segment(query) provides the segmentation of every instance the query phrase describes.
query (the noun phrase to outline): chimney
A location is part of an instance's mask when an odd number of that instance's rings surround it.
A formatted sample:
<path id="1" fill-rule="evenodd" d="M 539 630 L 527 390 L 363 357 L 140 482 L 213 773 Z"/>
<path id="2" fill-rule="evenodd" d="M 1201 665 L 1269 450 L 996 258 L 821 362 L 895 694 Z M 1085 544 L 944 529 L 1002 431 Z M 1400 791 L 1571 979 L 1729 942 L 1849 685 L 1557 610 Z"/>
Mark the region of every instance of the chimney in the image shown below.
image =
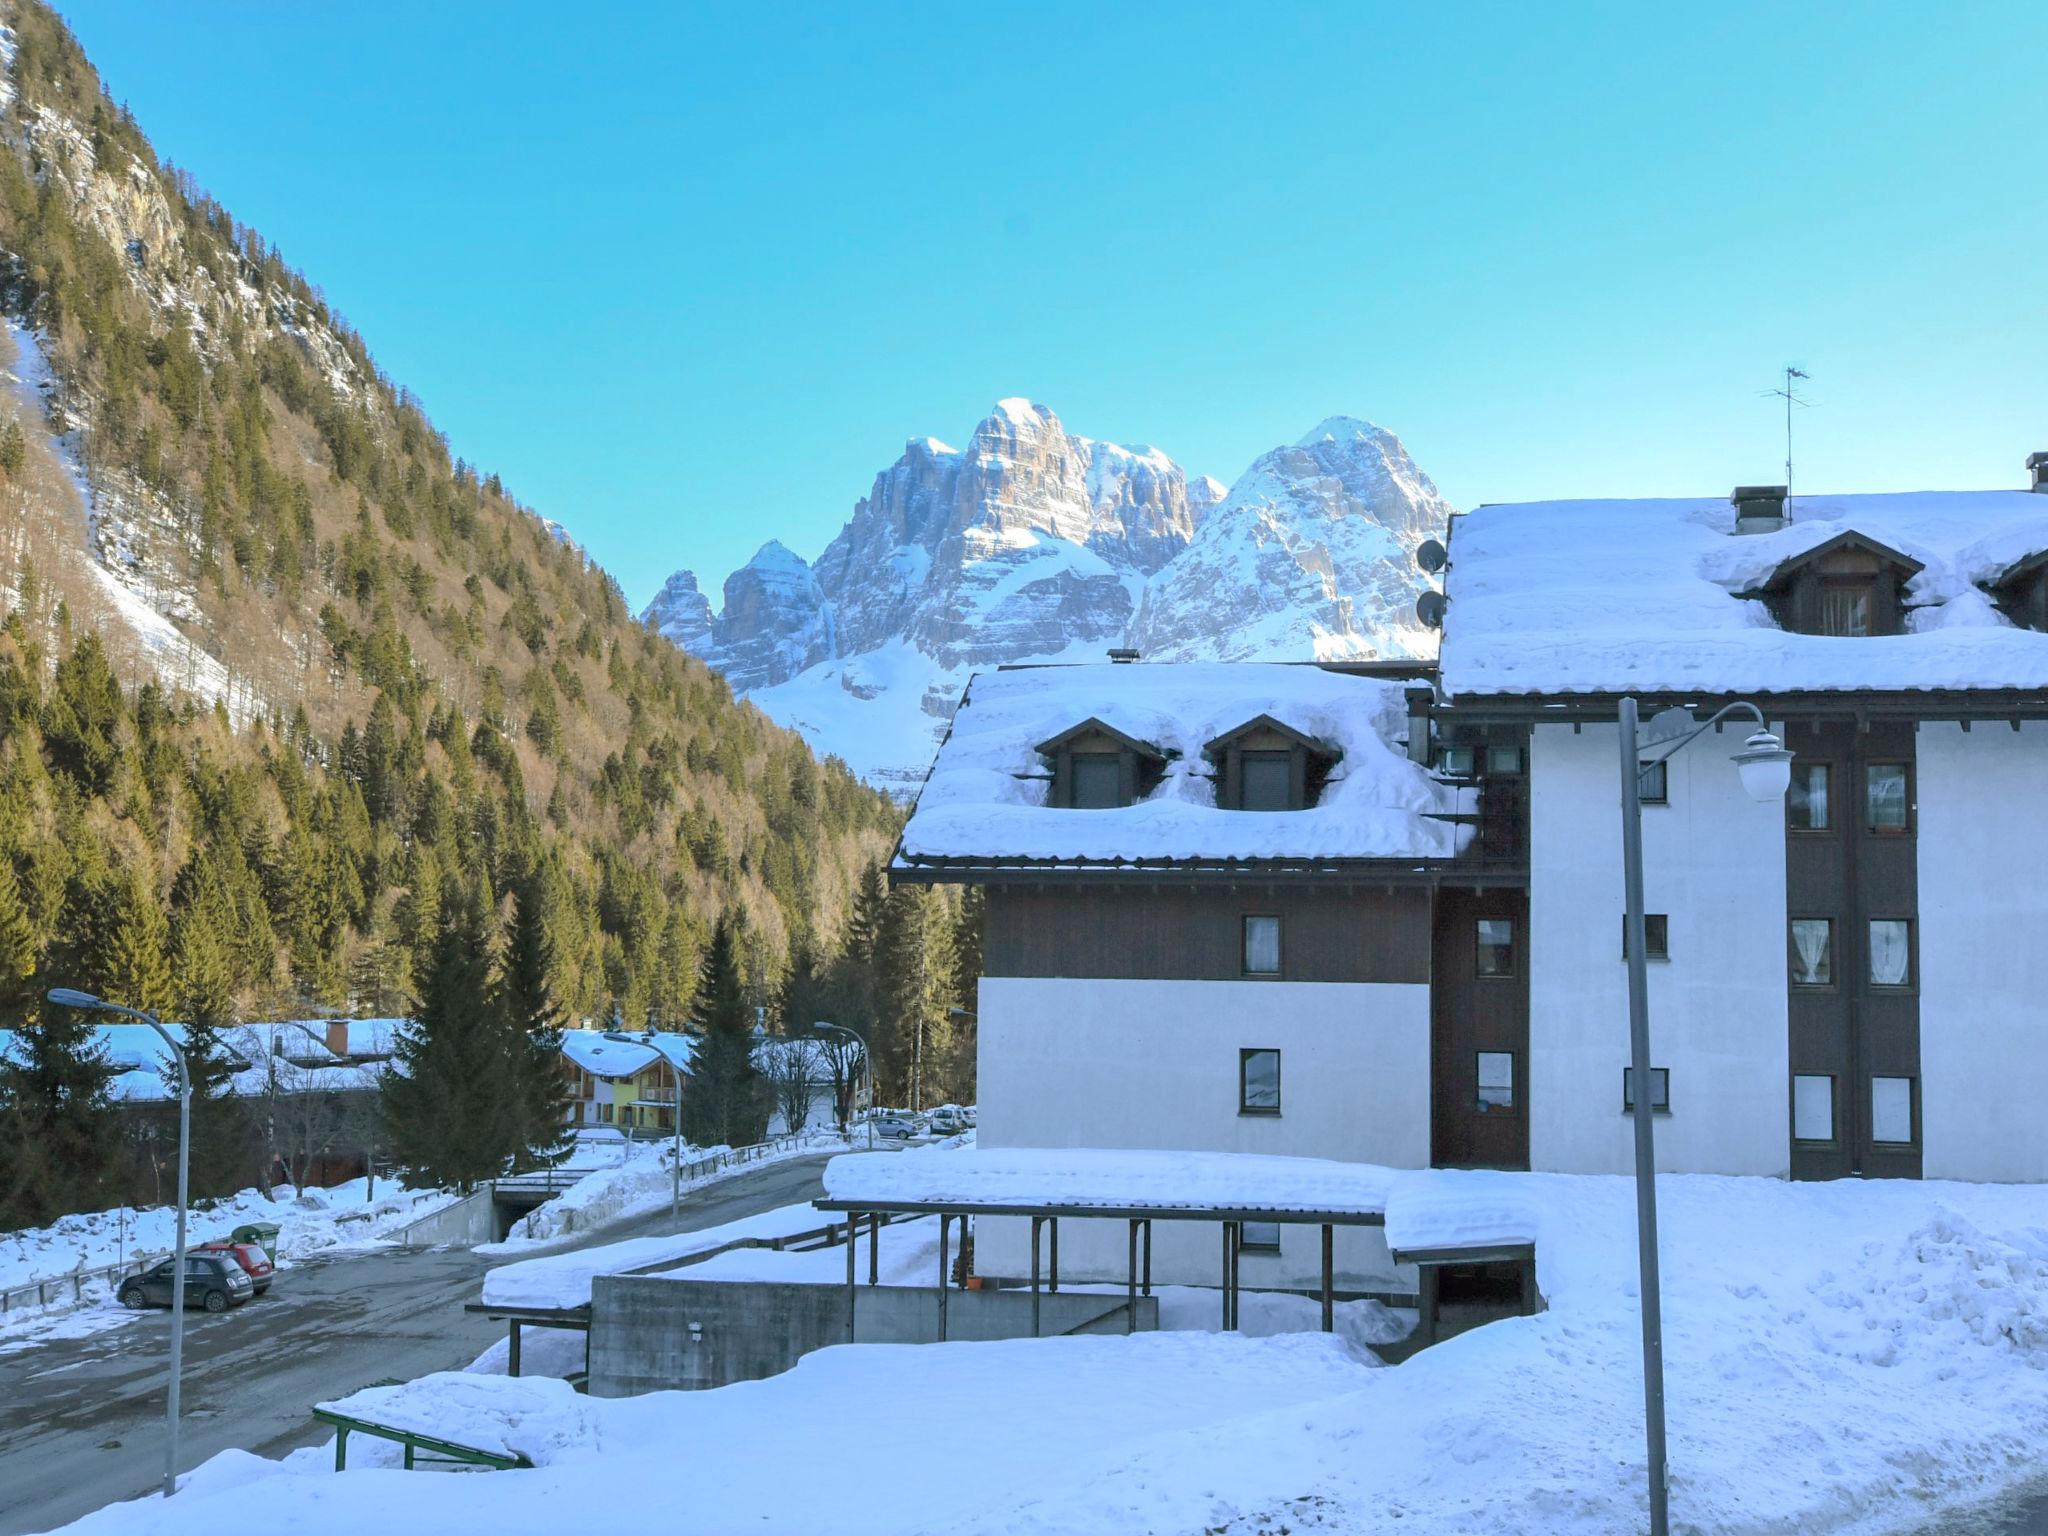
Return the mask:
<path id="1" fill-rule="evenodd" d="M 1117 664 L 1129 664 L 1138 662 L 1140 652 L 1134 648 L 1120 647 L 1108 649 L 1107 654 L 1111 662 Z"/>
<path id="2" fill-rule="evenodd" d="M 2048 452 L 2036 452 L 2030 454 L 2025 461 L 2031 477 L 2030 490 L 2036 493 L 2048 493 Z"/>
<path id="3" fill-rule="evenodd" d="M 329 1052 L 338 1058 L 347 1059 L 349 1055 L 349 1033 L 347 1020 L 328 1020 L 325 1025 L 325 1043 Z"/>
<path id="4" fill-rule="evenodd" d="M 1788 522 L 1785 509 L 1788 487 L 1784 485 L 1766 486 L 1738 486 L 1729 498 L 1736 510 L 1735 533 L 1741 535 L 1776 532 L 1786 527 Z"/>

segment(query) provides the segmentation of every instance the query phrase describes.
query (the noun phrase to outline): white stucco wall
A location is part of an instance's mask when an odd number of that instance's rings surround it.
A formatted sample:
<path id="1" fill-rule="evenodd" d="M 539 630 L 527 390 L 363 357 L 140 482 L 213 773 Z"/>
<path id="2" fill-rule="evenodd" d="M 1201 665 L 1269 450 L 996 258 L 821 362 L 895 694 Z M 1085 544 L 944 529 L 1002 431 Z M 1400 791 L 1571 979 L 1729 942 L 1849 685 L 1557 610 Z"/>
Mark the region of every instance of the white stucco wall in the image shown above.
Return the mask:
<path id="1" fill-rule="evenodd" d="M 1923 1172 L 1925 1177 L 2009 1181 L 2048 1179 L 2048 910 L 2048 725 L 2029 721 L 2016 733 L 2006 724 L 1979 723 L 1967 734 L 1955 723 L 1925 723 L 1917 738 L 1918 856 L 1920 925 Z"/>
<path id="2" fill-rule="evenodd" d="M 979 1142 L 985 1146 L 1102 1147 L 1239 1151 L 1347 1159 L 1405 1167 L 1426 1167 L 1429 1154 L 1429 999 L 1426 985 L 990 977 L 980 981 L 978 1038 Z M 1220 1267 L 1220 1232 L 1212 1223 L 1155 1223 L 1154 1280 L 1215 1285 Z M 1127 1253 L 1125 1224 L 1062 1222 L 1061 1278 L 1123 1279 Z M 1281 1255 L 1244 1254 L 1241 1279 L 1246 1286 L 1304 1286 L 1318 1283 L 1320 1229 L 1284 1228 Z M 1376 1229 L 1338 1232 L 1339 1288 L 1410 1291 L 1388 1261 L 1383 1238 Z M 1280 1116 L 1238 1114 L 1240 1048 L 1274 1048 L 1282 1052 Z M 1029 1272 L 1028 1224 L 1016 1221 L 977 1222 L 977 1268 L 984 1273 L 1017 1277 Z"/>
<path id="3" fill-rule="evenodd" d="M 1659 1170 L 1777 1175 L 1789 1172 L 1784 811 L 1749 800 L 1729 759 L 1747 732 L 1733 727 L 1697 740 L 1668 765 L 1669 804 L 1643 807 L 1646 912 L 1668 914 L 1670 959 L 1648 962 L 1653 1065 L 1670 1068 L 1672 1113 L 1656 1118 Z M 1632 1169 L 1631 1123 L 1622 1110 L 1622 1072 L 1630 1060 L 1626 971 L 1621 952 L 1623 910 L 1618 727 L 1537 726 L 1531 746 L 1530 1093 L 1532 1167 L 1541 1170 L 1620 1173 Z"/>

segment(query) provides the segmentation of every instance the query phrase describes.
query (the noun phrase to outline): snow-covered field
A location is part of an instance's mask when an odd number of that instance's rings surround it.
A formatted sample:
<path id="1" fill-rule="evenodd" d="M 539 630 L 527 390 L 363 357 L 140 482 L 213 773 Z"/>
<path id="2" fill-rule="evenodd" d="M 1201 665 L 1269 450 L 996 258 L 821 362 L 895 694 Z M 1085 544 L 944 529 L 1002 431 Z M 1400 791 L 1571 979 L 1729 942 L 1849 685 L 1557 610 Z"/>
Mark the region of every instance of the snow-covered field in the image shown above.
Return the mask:
<path id="1" fill-rule="evenodd" d="M 828 1348 L 779 1378 L 711 1392 L 592 1402 L 542 1382 L 440 1376 L 390 1391 L 380 1407 L 531 1455 L 538 1470 L 458 1478 L 355 1470 L 337 1479 L 318 1448 L 273 1464 L 236 1452 L 207 1463 L 175 1501 L 141 1501 L 89 1517 L 82 1532 L 212 1532 L 258 1506 L 270 1531 L 485 1529 L 552 1536 L 625 1487 L 676 1487 L 676 1515 L 694 1532 L 1276 1533 L 1638 1532 L 1644 1522 L 1632 1187 L 1624 1178 L 1466 1174 L 1452 1193 L 1485 1202 L 1496 1184 L 1536 1220 L 1545 1313 L 1465 1333 L 1389 1370 L 1348 1340 L 1299 1330 L 1260 1337 L 1192 1331 L 999 1343 Z M 1695 1536 L 1905 1532 L 2039 1476 L 2048 1434 L 2048 1188 L 1899 1182 L 1792 1184 L 1760 1179 L 1672 1176 L 1662 1179 L 1673 1520 Z M 1256 1330 L 1287 1326 L 1288 1305 L 1246 1298 Z M 910 1223 L 884 1235 L 915 1244 Z"/>
<path id="2" fill-rule="evenodd" d="M 379 1178 L 374 1200 L 363 1178 L 294 1196 L 289 1185 L 279 1185 L 274 1199 L 253 1188 L 191 1209 L 187 1241 L 194 1244 L 226 1236 L 245 1223 L 274 1223 L 280 1228 L 276 1258 L 280 1268 L 315 1254 L 376 1247 L 397 1229 L 440 1208 L 456 1197 L 441 1190 L 413 1191 Z M 0 1234 L 0 1291 L 171 1252 L 175 1241 L 175 1208 L 165 1206 L 70 1215 L 48 1226 Z M 114 1325 L 128 1315 L 114 1304 L 111 1287 L 102 1279 L 83 1283 L 81 1296 L 71 1285 L 52 1286 L 48 1307 L 17 1307 L 0 1314 L 0 1349 L 17 1348 L 58 1331 L 69 1337 Z"/>

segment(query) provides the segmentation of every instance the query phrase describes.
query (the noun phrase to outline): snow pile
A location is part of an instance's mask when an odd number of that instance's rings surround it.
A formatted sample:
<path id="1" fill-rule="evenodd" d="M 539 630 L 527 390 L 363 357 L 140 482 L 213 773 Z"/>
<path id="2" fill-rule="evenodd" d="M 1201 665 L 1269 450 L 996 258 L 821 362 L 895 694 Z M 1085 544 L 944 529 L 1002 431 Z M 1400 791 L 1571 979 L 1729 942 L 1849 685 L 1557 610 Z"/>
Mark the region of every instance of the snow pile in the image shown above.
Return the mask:
<path id="1" fill-rule="evenodd" d="M 509 1254 L 546 1245 L 653 1211 L 669 1203 L 673 1187 L 671 1143 L 628 1143 L 620 1140 L 616 1162 L 596 1169 L 516 1222 L 506 1243 L 478 1246 L 482 1254 Z M 724 1147 L 684 1148 L 681 1184 L 685 1191 L 769 1162 L 818 1154 L 847 1144 L 836 1130 L 811 1130 L 796 1138 L 787 1139 L 743 1162 L 720 1162 Z"/>
<path id="2" fill-rule="evenodd" d="M 957 1149 L 941 1145 L 898 1152 L 844 1154 L 828 1162 L 824 1178 L 827 1196 L 834 1201 L 892 1203 L 938 1202 L 961 1208 L 1047 1204 L 1104 1208 L 1217 1209 L 1283 1212 L 1384 1211 L 1394 1173 L 1375 1165 L 1278 1155 L 1218 1152 L 1089 1149 L 991 1148 Z"/>
<path id="3" fill-rule="evenodd" d="M 84 1273 L 120 1264 L 141 1265 L 171 1254 L 175 1243 L 175 1207 L 163 1206 L 70 1215 L 44 1227 L 0 1233 L 0 1292 L 44 1281 L 80 1281 L 52 1291 L 47 1308 L 20 1305 L 0 1314 L 0 1328 L 10 1335 L 28 1331 L 38 1338 L 51 1337 L 51 1313 L 87 1309 L 73 1322 L 62 1325 L 72 1334 L 96 1331 L 131 1315 L 114 1309 L 111 1284 L 81 1279 Z M 236 1226 L 270 1222 L 280 1227 L 274 1258 L 281 1269 L 315 1255 L 373 1248 L 390 1241 L 398 1230 L 454 1201 L 458 1196 L 443 1190 L 407 1191 L 388 1178 L 378 1180 L 375 1200 L 363 1178 L 294 1195 L 291 1185 L 279 1185 L 272 1198 L 253 1188 L 224 1199 L 200 1202 L 188 1214 L 188 1245 L 228 1238 Z"/>
<path id="4" fill-rule="evenodd" d="M 2012 626 L 1990 602 L 1983 587 L 2025 556 L 2048 549 L 2048 498 L 2021 491 L 1794 497 L 1789 527 L 1771 534 L 1734 535 L 1734 510 L 1725 500 L 1693 499 L 1554 502 L 1483 507 L 1454 521 L 1441 678 L 1449 695 L 1616 692 L 1778 692 L 1806 690 L 2036 688 L 2048 685 L 2048 636 Z M 1904 586 L 1908 633 L 1896 636 L 1843 638 L 1789 634 L 1774 626 L 1763 603 L 1750 597 L 1785 562 L 1850 531 L 1893 549 L 1925 567 Z"/>
<path id="5" fill-rule="evenodd" d="M 524 1457 L 536 1467 L 547 1466 L 574 1454 L 595 1452 L 599 1442 L 599 1415 L 594 1404 L 563 1381 L 550 1377 L 495 1377 L 443 1371 L 402 1385 L 366 1388 L 342 1399 L 316 1405 L 322 1409 L 382 1426 L 436 1437 L 468 1448 L 503 1456 Z M 397 1443 L 359 1435 L 350 1442 L 349 1459 L 359 1465 L 401 1466 L 404 1449 Z"/>
<path id="6" fill-rule="evenodd" d="M 1085 862 L 1203 859 L 1448 857 L 1456 851 L 1456 829 L 1432 816 L 1456 809 L 1451 795 L 1397 745 L 1407 726 L 1402 685 L 1297 664 L 1137 664 L 1003 670 L 975 676 L 903 835 L 899 860 L 910 865 L 932 858 Z M 1204 745 L 1264 713 L 1341 754 L 1316 807 L 1288 814 L 1220 810 Z M 1150 795 L 1129 807 L 1088 811 L 1047 806 L 1047 765 L 1034 748 L 1093 717 L 1167 756 L 1164 779 Z"/>
<path id="7" fill-rule="evenodd" d="M 1382 1370 L 1340 1339 L 1300 1332 L 1262 1338 L 1207 1332 L 1215 1293 L 1188 1294 L 1189 1331 L 976 1344 L 832 1347 L 780 1377 L 714 1391 L 584 1403 L 591 1428 L 556 1419 L 546 1398 L 521 1422 L 551 1466 L 478 1478 L 330 1476 L 311 1450 L 280 1467 L 232 1452 L 200 1469 L 176 1500 L 141 1500 L 86 1520 L 83 1531 L 213 1533 L 260 1506 L 271 1529 L 487 1529 L 505 1536 L 557 1536 L 568 1513 L 606 1507 L 620 1488 L 686 1485 L 689 1529 L 710 1533 L 925 1533 L 1256 1536 L 1283 1530 L 1448 1536 L 1487 1531 L 1616 1536 L 1645 1526 L 1633 1183 L 1626 1178 L 1499 1174 L 1522 1191 L 1539 1225 L 1544 1314 L 1486 1325 Z M 1815 1184 L 1704 1176 L 1661 1177 L 1667 1377 L 1674 1526 L 1695 1536 L 1867 1536 L 1924 1529 L 2034 1477 L 2048 1432 L 2048 1188 L 1874 1181 Z M 923 1267 L 922 1222 L 884 1229 L 885 1246 Z M 730 1254 L 691 1271 L 693 1278 L 736 1262 L 840 1260 L 833 1254 Z M 872 1487 L 917 1490 L 904 1498 L 848 1499 L 847 1468 Z M 492 1413 L 480 1398 L 449 1408 L 441 1433 Z M 1278 1320 L 1246 1294 L 1254 1328 Z M 763 1447 L 821 1447 L 830 1455 L 764 1453 Z"/>
<path id="8" fill-rule="evenodd" d="M 524 1260 L 492 1268 L 483 1279 L 482 1301 L 505 1307 L 572 1308 L 589 1303 L 595 1276 L 627 1273 L 681 1260 L 747 1239 L 766 1242 L 821 1228 L 833 1219 L 805 1202 L 691 1232 L 632 1239 L 609 1245 Z"/>
<path id="9" fill-rule="evenodd" d="M 1843 1274 L 1824 1272 L 1813 1289 L 1826 1310 L 1813 1316 L 1814 1339 L 1823 1349 L 1868 1364 L 1897 1367 L 1916 1349 L 1927 1352 L 1932 1360 L 1976 1346 L 2015 1353 L 2031 1369 L 2048 1369 L 2048 1232 L 2036 1230 L 2003 1238 L 1993 1236 L 1953 1210 L 1937 1206 L 1929 1221 L 1899 1241 L 1869 1243 L 1860 1261 Z"/>
<path id="10" fill-rule="evenodd" d="M 1538 1243 L 1538 1208 L 1529 1196 L 1524 1181 L 1514 1175 L 1482 1170 L 1416 1170 L 1395 1174 L 1385 1207 L 1385 1234 L 1388 1246 L 1395 1254 L 1436 1250 L 1500 1248 Z"/>

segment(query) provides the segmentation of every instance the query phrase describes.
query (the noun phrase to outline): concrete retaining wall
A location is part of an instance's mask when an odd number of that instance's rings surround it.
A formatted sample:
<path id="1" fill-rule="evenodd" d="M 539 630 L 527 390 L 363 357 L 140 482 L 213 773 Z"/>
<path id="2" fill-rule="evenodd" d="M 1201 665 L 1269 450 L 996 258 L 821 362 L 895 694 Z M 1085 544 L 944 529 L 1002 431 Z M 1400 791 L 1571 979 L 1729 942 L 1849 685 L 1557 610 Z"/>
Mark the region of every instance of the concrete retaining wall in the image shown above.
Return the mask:
<path id="1" fill-rule="evenodd" d="M 656 1276 L 599 1276 L 594 1282 L 590 1341 L 591 1395 L 620 1398 L 658 1390 L 708 1388 L 780 1374 L 812 1350 L 846 1342 L 846 1290 L 836 1285 L 722 1282 Z M 938 1340 L 937 1293 L 923 1287 L 868 1287 L 856 1287 L 856 1341 L 867 1343 L 930 1343 Z M 1028 1337 L 1031 1332 L 1031 1296 L 1023 1291 L 955 1291 L 948 1292 L 948 1339 L 962 1341 Z M 1122 1294 L 1040 1293 L 1042 1335 L 1125 1332 L 1126 1299 Z M 1138 1298 L 1137 1328 L 1158 1328 L 1157 1298 Z"/>
<path id="2" fill-rule="evenodd" d="M 486 1187 L 396 1232 L 393 1237 L 405 1248 L 421 1248 L 448 1245 L 470 1246 L 496 1241 L 501 1237 L 491 1190 Z"/>

